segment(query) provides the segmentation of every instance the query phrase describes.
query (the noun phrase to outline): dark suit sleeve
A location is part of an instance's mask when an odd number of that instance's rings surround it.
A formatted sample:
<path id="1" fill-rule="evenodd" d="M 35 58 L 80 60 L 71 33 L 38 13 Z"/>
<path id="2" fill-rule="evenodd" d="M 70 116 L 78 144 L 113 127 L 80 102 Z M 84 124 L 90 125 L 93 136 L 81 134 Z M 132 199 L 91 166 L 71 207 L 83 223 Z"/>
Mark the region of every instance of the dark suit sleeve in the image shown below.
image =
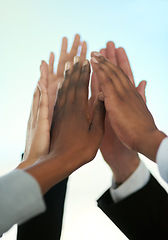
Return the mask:
<path id="1" fill-rule="evenodd" d="M 17 240 L 47 240 L 45 239 L 54 240 L 59 240 L 61 235 L 62 222 L 63 216 L 64 203 L 65 199 L 67 184 L 67 179 L 66 179 L 56 185 L 51 189 L 44 195 L 44 199 L 46 204 L 47 209 L 45 212 L 23 224 L 18 227 Z"/>
<path id="2" fill-rule="evenodd" d="M 120 229 L 128 238 L 133 240 L 166 239 L 168 238 L 168 196 L 165 190 L 164 190 L 153 176 L 151 176 L 149 181 L 146 186 L 130 196 L 116 204 L 112 200 L 109 190 L 104 193 L 98 201 L 98 205 L 102 210 Z"/>

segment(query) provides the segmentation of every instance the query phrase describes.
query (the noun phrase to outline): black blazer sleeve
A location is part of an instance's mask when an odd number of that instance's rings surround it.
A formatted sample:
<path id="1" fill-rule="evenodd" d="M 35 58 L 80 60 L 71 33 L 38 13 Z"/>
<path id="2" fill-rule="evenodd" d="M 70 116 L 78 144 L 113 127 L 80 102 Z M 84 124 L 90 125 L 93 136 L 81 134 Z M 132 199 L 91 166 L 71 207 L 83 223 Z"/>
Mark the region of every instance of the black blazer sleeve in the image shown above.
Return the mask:
<path id="1" fill-rule="evenodd" d="M 63 216 L 64 203 L 65 199 L 67 184 L 67 179 L 66 179 L 56 185 L 52 188 L 44 195 L 44 199 L 46 204 L 47 210 L 42 214 L 41 214 L 25 223 L 19 226 L 18 227 L 17 240 L 48 240 L 46 239 L 53 240 L 59 240 L 61 235 L 62 222 Z"/>
<path id="2" fill-rule="evenodd" d="M 149 181 L 146 186 L 130 196 L 116 204 L 114 203 L 108 190 L 102 195 L 98 201 L 98 205 L 102 210 L 120 229 L 128 238 L 133 240 L 166 239 L 168 238 L 168 193 L 164 190 L 153 176 L 151 176 Z"/>

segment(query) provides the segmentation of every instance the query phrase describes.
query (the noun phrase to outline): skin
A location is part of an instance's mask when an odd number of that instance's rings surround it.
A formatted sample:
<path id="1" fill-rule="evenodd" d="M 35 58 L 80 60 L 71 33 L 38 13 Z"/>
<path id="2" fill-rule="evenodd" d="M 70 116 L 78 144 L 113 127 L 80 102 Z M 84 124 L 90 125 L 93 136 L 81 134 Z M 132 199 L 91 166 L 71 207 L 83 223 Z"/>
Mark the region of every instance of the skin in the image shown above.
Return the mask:
<path id="1" fill-rule="evenodd" d="M 108 114 L 106 114 L 105 123 L 105 131 L 102 143 L 100 147 L 100 150 L 102 154 L 104 159 L 110 167 L 113 173 L 113 177 L 118 185 L 124 182 L 136 169 L 140 162 L 137 152 L 133 151 L 125 146 L 119 139 L 116 135 L 110 123 Z M 106 44 L 106 48 L 99 51 L 108 61 L 121 68 L 130 79 L 133 85 L 135 86 L 135 84 L 128 58 L 124 49 L 122 48 L 115 48 L 115 44 L 111 41 Z M 91 85 L 92 95 L 93 100 L 98 94 L 101 90 L 97 79 L 95 74 L 93 72 L 92 77 Z M 145 93 L 146 81 L 142 81 L 136 89 L 141 95 L 146 102 Z"/>
<path id="2" fill-rule="evenodd" d="M 26 143 L 23 160 L 21 163 L 17 168 L 23 169 L 24 168 L 35 163 L 41 156 L 48 154 L 49 149 L 50 137 L 49 111 L 48 100 L 47 78 L 48 65 L 47 67 L 47 65 L 43 60 L 40 67 L 41 75 L 41 76 L 34 93 L 33 98 L 32 105 L 28 122 L 27 129 L 26 139 Z"/>
<path id="3" fill-rule="evenodd" d="M 49 153 L 50 139 L 50 130 L 53 114 L 54 107 L 57 95 L 58 87 L 62 84 L 64 77 L 64 70 L 66 62 L 68 62 L 73 65 L 74 58 L 78 52 L 79 47 L 81 46 L 80 58 L 81 62 L 85 62 L 87 47 L 86 42 L 80 43 L 80 35 L 76 34 L 71 48 L 69 53 L 67 50 L 68 42 L 66 37 L 63 38 L 62 43 L 60 55 L 56 73 L 54 73 L 54 53 L 50 53 L 49 65 L 43 60 L 40 67 L 41 76 L 35 91 L 33 98 L 28 124 L 27 126 L 26 143 L 23 159 L 23 161 L 17 168 L 22 169 L 31 165 L 35 163 L 40 157 L 45 155 Z"/>
<path id="4" fill-rule="evenodd" d="M 153 118 L 144 101 L 142 97 L 135 88 L 131 81 L 121 68 L 118 67 L 111 63 L 101 55 L 93 52 L 94 58 L 92 58 L 92 66 L 101 87 L 106 110 L 109 118 L 110 123 L 115 133 L 118 138 L 127 148 L 137 152 L 141 153 L 153 161 L 155 161 L 157 150 L 161 142 L 166 136 L 163 132 L 159 131 L 156 126 Z M 100 98 L 102 99 L 102 95 Z"/>
<path id="5" fill-rule="evenodd" d="M 90 75 L 90 69 L 89 62 L 85 60 L 83 68 L 80 58 L 79 61 L 74 64 L 73 69 L 67 69 L 65 73 L 64 81 L 62 86 L 58 93 L 57 99 L 55 107 L 51 129 L 51 136 L 50 153 L 46 156 L 42 157 L 37 163 L 25 170 L 39 181 L 43 194 L 47 191 L 54 185 L 70 174 L 75 170 L 84 164 L 89 162 L 94 158 L 101 143 L 104 131 L 104 124 L 105 112 L 104 103 L 97 98 L 95 102 L 92 119 L 90 122 L 88 102 L 88 87 Z"/>
<path id="6" fill-rule="evenodd" d="M 61 51 L 59 59 L 56 73 L 54 73 L 54 53 L 51 52 L 49 60 L 48 71 L 48 84 L 49 104 L 49 117 L 50 125 L 51 125 L 53 113 L 56 97 L 58 86 L 62 84 L 64 77 L 64 70 L 66 62 L 69 62 L 72 66 L 73 64 L 74 58 L 77 54 L 79 50 L 79 48 L 82 44 L 82 46 L 80 54 L 81 61 L 84 62 L 85 58 L 86 58 L 87 46 L 85 41 L 81 43 L 80 41 L 80 37 L 77 33 L 74 38 L 74 39 L 70 52 L 67 51 L 68 45 L 68 41 L 66 37 L 63 38 L 62 42 Z"/>

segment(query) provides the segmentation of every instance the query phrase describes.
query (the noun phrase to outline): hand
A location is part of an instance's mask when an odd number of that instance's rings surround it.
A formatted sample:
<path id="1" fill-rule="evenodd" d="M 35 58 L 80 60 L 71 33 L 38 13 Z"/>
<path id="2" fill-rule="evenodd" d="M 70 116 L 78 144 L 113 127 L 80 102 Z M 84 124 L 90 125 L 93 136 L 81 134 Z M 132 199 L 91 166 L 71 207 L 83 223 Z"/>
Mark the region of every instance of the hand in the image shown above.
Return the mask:
<path id="1" fill-rule="evenodd" d="M 68 43 L 66 37 L 63 38 L 62 43 L 61 51 L 58 63 L 57 69 L 57 73 L 55 74 L 53 68 L 54 70 L 54 53 L 51 53 L 50 56 L 48 70 L 48 86 L 49 106 L 49 117 L 50 125 L 52 121 L 53 111 L 54 107 L 57 93 L 58 84 L 62 84 L 64 77 L 64 73 L 65 63 L 67 62 L 71 62 L 69 63 L 73 64 L 73 60 L 76 55 L 81 44 L 80 41 L 80 36 L 77 34 L 76 33 L 70 52 L 67 52 Z M 81 54 L 80 52 L 81 60 L 83 63 L 85 61 L 87 48 L 86 42 L 83 42 L 82 45 Z"/>
<path id="2" fill-rule="evenodd" d="M 115 133 L 122 143 L 128 148 L 134 151 L 140 152 L 149 158 L 154 161 L 155 159 L 157 150 L 161 141 L 166 135 L 159 131 L 156 126 L 154 122 L 153 118 L 140 94 L 137 91 L 126 74 L 118 67 L 107 61 L 104 57 L 99 54 L 93 54 L 96 56 L 92 60 L 92 65 L 98 79 L 103 92 L 105 105 L 111 125 Z"/>
<path id="3" fill-rule="evenodd" d="M 66 65 L 67 69 L 66 69 L 64 81 L 62 86 L 58 93 L 58 96 L 54 112 L 53 120 L 51 130 L 51 143 L 50 152 L 53 152 L 59 155 L 68 152 L 72 154 L 72 159 L 69 159 L 69 166 L 76 166 L 75 169 L 90 161 L 94 158 L 99 147 L 103 136 L 104 130 L 104 118 L 105 112 L 103 103 L 97 99 L 95 103 L 93 112 L 92 121 L 90 122 L 88 103 L 88 89 L 90 74 L 90 66 L 88 61 L 84 62 L 83 68 L 81 60 L 77 57 L 75 58 L 76 62 L 72 70 L 70 62 Z"/>
<path id="4" fill-rule="evenodd" d="M 82 67 L 81 59 L 75 58 L 75 63 L 72 69 L 70 62 L 66 64 L 66 70 L 63 84 L 61 88 L 58 92 L 57 100 L 55 105 L 53 119 L 51 129 L 51 140 L 50 151 L 48 155 L 41 158 L 38 163 L 25 170 L 30 174 L 39 182 L 42 192 L 44 193 L 55 184 L 71 174 L 71 173 L 84 164 L 90 161 L 94 158 L 101 143 L 104 131 L 104 122 L 105 112 L 104 103 L 98 100 L 95 101 L 93 113 L 91 122 L 90 120 L 88 102 L 88 89 L 90 74 L 90 66 L 88 61 L 85 61 Z"/>
<path id="5" fill-rule="evenodd" d="M 28 122 L 26 138 L 26 144 L 23 159 L 24 161 L 17 167 L 20 168 L 24 168 L 35 163 L 37 159 L 44 155 L 48 154 L 49 149 L 50 137 L 50 129 L 48 115 L 49 110 L 48 107 L 48 102 L 47 81 L 47 75 L 48 67 L 46 62 L 42 61 L 40 68 L 41 73 L 41 77 L 36 88 L 34 93 L 32 105 Z"/>
<path id="6" fill-rule="evenodd" d="M 100 147 L 101 152 L 105 160 L 112 170 L 114 179 L 117 183 L 121 183 L 125 181 L 135 170 L 139 164 L 140 160 L 136 152 L 129 149 L 123 145 L 116 135 L 110 123 L 108 115 L 106 113 L 105 122 L 105 131 L 102 143 Z M 120 48 L 116 49 L 113 42 L 108 42 L 105 49 L 101 49 L 100 53 L 113 64 L 120 67 L 130 79 L 134 86 L 135 86 L 134 80 L 129 61 L 126 54 L 124 49 Z M 91 87 L 93 100 L 98 94 L 101 90 L 97 79 L 95 74 L 93 72 L 92 76 Z M 145 93 L 146 82 L 142 80 L 136 89 L 143 97 L 146 102 Z"/>

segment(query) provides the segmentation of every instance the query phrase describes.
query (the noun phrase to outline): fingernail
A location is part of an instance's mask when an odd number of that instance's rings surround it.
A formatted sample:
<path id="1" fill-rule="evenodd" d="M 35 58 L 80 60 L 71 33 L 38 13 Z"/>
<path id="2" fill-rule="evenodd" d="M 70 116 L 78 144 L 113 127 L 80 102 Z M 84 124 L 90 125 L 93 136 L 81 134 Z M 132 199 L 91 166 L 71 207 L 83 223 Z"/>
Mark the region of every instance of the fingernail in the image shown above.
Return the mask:
<path id="1" fill-rule="evenodd" d="M 88 64 L 88 60 L 85 60 L 83 64 L 83 68 L 84 67 Z"/>
<path id="2" fill-rule="evenodd" d="M 98 63 L 98 62 L 93 56 L 91 59 L 94 63 Z"/>
<path id="3" fill-rule="evenodd" d="M 65 71 L 68 71 L 71 67 L 71 66 L 70 62 L 66 62 L 65 67 Z"/>
<path id="4" fill-rule="evenodd" d="M 74 64 L 78 63 L 80 58 L 79 56 L 75 56 L 74 59 Z"/>
<path id="5" fill-rule="evenodd" d="M 97 57 L 103 56 L 98 52 L 93 52 L 93 54 Z"/>

